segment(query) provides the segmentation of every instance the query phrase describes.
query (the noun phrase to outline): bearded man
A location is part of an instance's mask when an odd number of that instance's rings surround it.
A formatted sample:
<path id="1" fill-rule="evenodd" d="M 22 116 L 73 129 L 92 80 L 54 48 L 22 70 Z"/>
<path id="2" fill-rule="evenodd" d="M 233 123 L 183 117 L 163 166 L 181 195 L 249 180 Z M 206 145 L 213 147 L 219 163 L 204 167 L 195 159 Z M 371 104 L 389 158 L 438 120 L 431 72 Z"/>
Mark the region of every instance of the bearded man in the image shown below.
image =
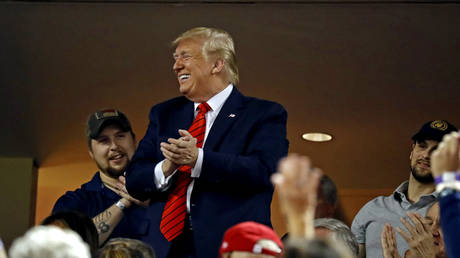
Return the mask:
<path id="1" fill-rule="evenodd" d="M 121 237 L 137 239 L 153 245 L 151 236 L 150 217 L 148 213 L 150 209 L 148 200 L 143 202 L 136 200 L 126 192 L 124 174 L 129 161 L 135 152 L 136 146 L 135 135 L 126 116 L 118 110 L 112 109 L 106 109 L 94 113 L 89 116 L 86 126 L 86 135 L 88 143 L 90 157 L 94 160 L 99 169 L 90 181 L 74 191 L 68 191 L 58 199 L 53 208 L 53 214 L 59 211 L 78 211 L 86 214 L 92 218 L 99 234 L 99 241 L 101 245 L 110 238 Z"/>
<path id="2" fill-rule="evenodd" d="M 404 182 L 389 196 L 379 196 L 367 203 L 354 218 L 351 229 L 355 235 L 359 244 L 359 257 L 382 257 L 382 249 L 380 237 L 385 224 L 388 223 L 393 227 L 405 228 L 401 217 L 408 218 L 408 213 L 419 213 L 422 217 L 426 215 L 427 211 L 437 199 L 430 161 L 431 154 L 437 147 L 443 136 L 458 129 L 447 121 L 441 120 L 436 120 L 425 123 L 421 128 L 412 138 L 413 142 L 410 156 L 410 171 L 409 180 Z M 403 257 L 409 248 L 408 244 L 400 234 L 396 234 L 396 241 L 399 255 Z"/>

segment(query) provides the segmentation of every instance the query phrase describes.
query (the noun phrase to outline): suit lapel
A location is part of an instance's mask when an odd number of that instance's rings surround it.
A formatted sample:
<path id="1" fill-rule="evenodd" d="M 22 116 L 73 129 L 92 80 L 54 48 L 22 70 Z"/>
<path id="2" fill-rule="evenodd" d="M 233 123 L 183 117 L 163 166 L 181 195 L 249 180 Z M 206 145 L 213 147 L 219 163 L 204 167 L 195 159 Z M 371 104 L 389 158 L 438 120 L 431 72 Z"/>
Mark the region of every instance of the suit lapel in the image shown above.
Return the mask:
<path id="1" fill-rule="evenodd" d="M 231 94 L 225 102 L 217 117 L 213 124 L 205 143 L 204 149 L 213 149 L 222 140 L 226 133 L 231 127 L 240 117 L 243 113 L 242 111 L 244 107 L 244 96 L 234 87 Z"/>
<path id="2" fill-rule="evenodd" d="M 173 115 L 172 119 L 168 120 L 171 121 L 171 125 L 172 126 L 168 127 L 175 131 L 170 133 L 176 136 L 176 138 L 180 137 L 178 130 L 181 129 L 188 130 L 192 123 L 194 118 L 194 103 L 186 99 L 184 105 L 182 105 L 179 109 L 175 109 L 175 111 L 177 111 L 172 114 Z"/>

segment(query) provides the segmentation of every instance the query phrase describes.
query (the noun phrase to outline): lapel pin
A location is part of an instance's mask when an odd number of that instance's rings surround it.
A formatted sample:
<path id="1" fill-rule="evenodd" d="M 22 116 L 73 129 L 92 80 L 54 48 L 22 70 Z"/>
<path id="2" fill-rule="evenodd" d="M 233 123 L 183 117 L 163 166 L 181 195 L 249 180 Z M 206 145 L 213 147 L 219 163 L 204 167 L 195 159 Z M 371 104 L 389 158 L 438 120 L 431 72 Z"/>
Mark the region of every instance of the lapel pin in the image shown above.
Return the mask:
<path id="1" fill-rule="evenodd" d="M 232 113 L 232 114 L 229 115 L 229 117 L 234 118 L 236 115 Z"/>

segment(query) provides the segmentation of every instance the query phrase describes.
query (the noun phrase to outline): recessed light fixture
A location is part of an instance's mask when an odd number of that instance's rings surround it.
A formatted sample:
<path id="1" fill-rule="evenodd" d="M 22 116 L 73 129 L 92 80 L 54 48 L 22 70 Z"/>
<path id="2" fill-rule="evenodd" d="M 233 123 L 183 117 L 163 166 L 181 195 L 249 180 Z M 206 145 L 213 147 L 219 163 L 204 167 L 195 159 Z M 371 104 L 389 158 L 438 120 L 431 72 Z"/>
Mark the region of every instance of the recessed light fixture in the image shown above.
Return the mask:
<path id="1" fill-rule="evenodd" d="M 332 140 L 332 136 L 330 135 L 329 134 L 316 132 L 317 133 L 304 133 L 302 136 L 303 139 L 308 141 L 319 142 L 325 142 L 330 141 Z"/>

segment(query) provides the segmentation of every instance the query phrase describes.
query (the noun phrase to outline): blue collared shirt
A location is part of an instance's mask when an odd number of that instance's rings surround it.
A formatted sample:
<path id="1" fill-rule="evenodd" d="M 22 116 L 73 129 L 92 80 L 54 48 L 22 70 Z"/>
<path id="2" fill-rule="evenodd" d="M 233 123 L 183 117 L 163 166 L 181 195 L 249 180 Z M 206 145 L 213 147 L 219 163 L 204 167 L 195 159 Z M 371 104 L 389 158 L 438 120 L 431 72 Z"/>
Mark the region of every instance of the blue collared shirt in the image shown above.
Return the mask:
<path id="1" fill-rule="evenodd" d="M 399 227 L 404 230 L 406 229 L 399 219 L 402 217 L 407 217 L 407 212 L 416 212 L 425 217 L 427 210 L 437 201 L 437 194 L 434 192 L 430 194 L 421 196 L 418 202 L 411 204 L 406 195 L 408 188 L 408 181 L 404 181 L 390 196 L 379 196 L 364 205 L 355 217 L 352 224 L 351 230 L 355 235 L 359 244 L 365 244 L 366 253 L 366 257 L 383 257 L 381 243 L 381 234 L 384 224 L 389 223 L 394 227 Z M 405 253 L 409 248 L 407 242 L 398 234 L 396 234 L 396 240 L 399 253 L 403 258 Z"/>

